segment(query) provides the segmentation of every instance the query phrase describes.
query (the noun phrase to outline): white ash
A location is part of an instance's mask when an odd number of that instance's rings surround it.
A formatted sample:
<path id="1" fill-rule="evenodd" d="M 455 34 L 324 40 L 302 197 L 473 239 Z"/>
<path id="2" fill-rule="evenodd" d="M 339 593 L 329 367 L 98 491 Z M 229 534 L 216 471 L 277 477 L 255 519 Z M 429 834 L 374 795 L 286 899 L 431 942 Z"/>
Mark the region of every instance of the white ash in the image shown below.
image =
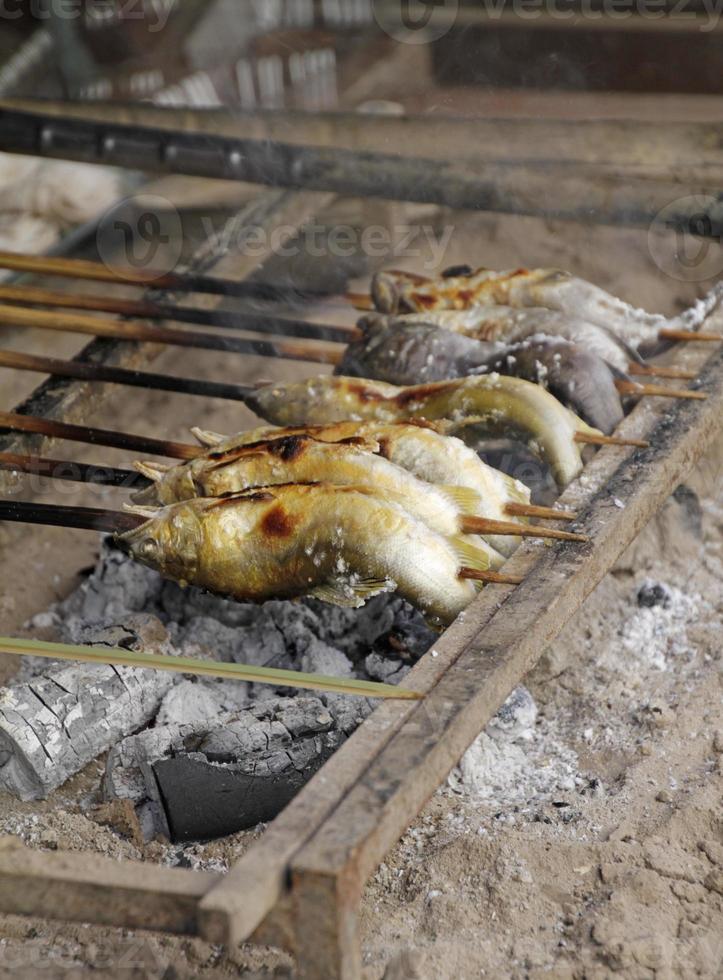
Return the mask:
<path id="1" fill-rule="evenodd" d="M 155 728 L 167 725 L 202 725 L 217 721 L 225 712 L 224 704 L 214 689 L 207 685 L 196 683 L 191 680 L 184 680 L 171 688 L 164 698 L 155 718 Z"/>
<path id="2" fill-rule="evenodd" d="M 619 634 L 619 643 L 610 644 L 602 654 L 600 661 L 602 666 L 627 674 L 635 673 L 642 667 L 649 667 L 663 671 L 668 669 L 672 659 L 694 656 L 694 649 L 688 641 L 687 627 L 699 620 L 703 604 L 708 605 L 699 594 L 687 595 L 676 587 L 660 583 L 665 598 L 657 605 L 636 607 L 623 624 Z M 638 588 L 638 595 L 644 590 L 651 591 L 652 582 L 646 579 Z"/>
<path id="3" fill-rule="evenodd" d="M 518 686 L 485 731 L 474 741 L 448 779 L 448 787 L 475 803 L 492 805 L 496 810 L 541 802 L 588 784 L 578 770 L 577 754 L 558 737 L 554 724 L 545 719 L 538 719 L 536 703 L 526 688 Z"/>

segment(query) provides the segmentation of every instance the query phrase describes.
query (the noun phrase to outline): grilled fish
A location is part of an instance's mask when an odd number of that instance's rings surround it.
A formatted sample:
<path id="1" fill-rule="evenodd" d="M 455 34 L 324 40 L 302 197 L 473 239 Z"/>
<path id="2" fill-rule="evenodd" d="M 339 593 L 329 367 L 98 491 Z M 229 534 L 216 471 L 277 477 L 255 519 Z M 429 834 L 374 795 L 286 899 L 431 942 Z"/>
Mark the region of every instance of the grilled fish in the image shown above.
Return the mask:
<path id="1" fill-rule="evenodd" d="M 308 435 L 295 434 L 220 451 L 213 451 L 163 472 L 158 471 L 152 464 L 135 464 L 138 470 L 156 481 L 151 489 L 158 503 L 166 505 L 196 497 L 216 497 L 240 491 L 283 484 L 326 482 L 336 485 L 370 486 L 381 496 L 398 503 L 413 516 L 440 534 L 452 537 L 463 533 L 462 521 L 466 511 L 475 514 L 478 495 L 473 491 L 459 487 L 438 488 L 378 455 L 379 445 L 375 443 L 326 442 L 316 440 Z M 486 568 L 498 569 L 504 562 L 503 557 L 479 537 L 468 539 L 487 559 Z"/>
<path id="2" fill-rule="evenodd" d="M 553 396 L 538 385 L 520 379 L 491 374 L 403 388 L 371 380 L 329 376 L 318 376 L 298 383 L 272 384 L 258 388 L 247 396 L 246 404 L 260 416 L 278 425 L 310 425 L 337 421 L 373 419 L 389 422 L 416 418 L 461 420 L 473 417 L 491 433 L 509 436 L 512 432 L 524 439 L 546 459 L 560 484 L 566 485 L 580 473 L 582 466 L 580 450 L 575 438 L 577 432 L 599 434 L 557 401 Z"/>
<path id="3" fill-rule="evenodd" d="M 360 607 L 371 595 L 395 590 L 437 624 L 449 624 L 477 594 L 474 585 L 458 577 L 461 567 L 470 562 L 464 544 L 458 545 L 428 528 L 397 504 L 384 499 L 368 487 L 317 485 L 282 486 L 239 493 L 222 498 L 198 498 L 155 510 L 135 506 L 129 509 L 149 519 L 145 524 L 118 537 L 118 543 L 137 560 L 184 585 L 190 584 L 242 601 L 259 602 L 310 595 L 338 605 Z"/>
<path id="4" fill-rule="evenodd" d="M 611 368 L 605 361 L 583 348 L 557 338 L 535 335 L 522 342 L 508 346 L 471 340 L 425 323 L 401 325 L 394 319 L 389 327 L 378 322 L 368 325 L 363 338 L 349 346 L 334 373 L 343 375 L 370 378 L 400 385 L 407 385 L 492 372 L 522 378 L 542 385 L 589 424 L 607 434 L 611 433 L 624 417 L 621 400 L 615 385 L 615 377 L 625 376 Z"/>
<path id="5" fill-rule="evenodd" d="M 436 485 L 466 487 L 478 495 L 474 511 L 476 515 L 495 520 L 516 520 L 505 513 L 507 503 L 530 504 L 530 491 L 523 483 L 487 465 L 461 440 L 445 433 L 452 430 L 454 424 L 446 422 L 379 422 L 373 421 L 346 421 L 328 424 L 280 428 L 267 426 L 229 437 L 199 429 L 192 430 L 202 444 L 222 452 L 267 439 L 302 434 L 321 441 L 338 442 L 349 439 L 372 441 L 379 447 L 379 453 L 386 459 L 423 480 Z M 516 537 L 485 534 L 485 540 L 503 555 L 510 556 L 520 543 Z M 155 462 L 149 465 L 162 475 L 169 467 Z"/>
<path id="6" fill-rule="evenodd" d="M 720 300 L 723 293 L 723 284 L 719 284 L 703 300 L 679 316 L 671 319 L 636 308 L 595 285 L 568 272 L 554 269 L 520 269 L 505 271 L 462 267 L 451 270 L 440 278 L 433 279 L 402 271 L 389 271 L 378 273 L 372 283 L 372 297 L 376 308 L 384 313 L 425 312 L 449 309 L 463 310 L 475 306 L 543 307 L 608 328 L 635 347 L 657 345 L 660 328 L 696 329 Z"/>
<path id="7" fill-rule="evenodd" d="M 553 336 L 579 345 L 589 352 L 596 355 L 618 371 L 626 373 L 630 362 L 646 363 L 631 345 L 608 328 L 552 310 L 540 308 L 516 309 L 509 306 L 479 306 L 463 310 L 439 310 L 426 313 L 413 313 L 393 315 L 370 314 L 360 318 L 359 327 L 365 332 L 376 326 L 412 326 L 420 324 L 431 325 L 488 344 L 516 344 L 538 335 Z"/>

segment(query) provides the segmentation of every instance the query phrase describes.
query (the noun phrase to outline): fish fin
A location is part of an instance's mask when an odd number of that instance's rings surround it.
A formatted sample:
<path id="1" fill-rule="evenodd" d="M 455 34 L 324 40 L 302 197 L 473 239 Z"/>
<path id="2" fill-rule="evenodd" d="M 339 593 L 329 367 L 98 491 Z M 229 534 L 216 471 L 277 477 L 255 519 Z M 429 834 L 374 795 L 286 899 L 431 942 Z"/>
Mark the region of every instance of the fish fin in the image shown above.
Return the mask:
<path id="1" fill-rule="evenodd" d="M 520 481 L 501 471 L 496 471 L 502 479 L 505 485 L 508 502 L 529 504 L 531 499 L 530 489 Z"/>
<path id="2" fill-rule="evenodd" d="M 306 593 L 311 597 L 339 606 L 350 608 L 359 608 L 364 605 L 366 601 L 376 595 L 386 592 L 394 591 L 396 585 L 389 580 L 374 580 L 370 579 L 352 583 L 345 581 L 332 580 Z"/>
<path id="3" fill-rule="evenodd" d="M 135 470 L 154 482 L 159 482 L 167 472 L 173 468 L 172 464 L 168 464 L 154 461 L 136 461 L 132 464 Z"/>
<path id="4" fill-rule="evenodd" d="M 160 507 L 161 505 L 158 495 L 158 489 L 157 484 L 153 483 L 145 487 L 138 490 L 131 494 L 131 499 L 134 504 L 149 507 L 153 506 Z"/>
<path id="5" fill-rule="evenodd" d="M 437 485 L 436 489 L 454 503 L 461 513 L 466 515 L 475 516 L 479 514 L 481 503 L 481 498 L 479 493 L 475 490 L 467 487 L 444 485 Z"/>
<path id="6" fill-rule="evenodd" d="M 159 508 L 158 506 L 146 506 L 135 504 L 124 503 L 122 506 L 123 511 L 129 513 L 150 519 L 153 519 L 158 514 Z"/>
<path id="7" fill-rule="evenodd" d="M 491 562 L 489 551 L 495 551 L 488 545 L 484 547 L 484 544 L 476 545 L 470 538 L 462 536 L 454 536 L 449 539 L 457 557 L 460 565 L 481 571 L 485 571 L 490 570 Z"/>
<path id="8" fill-rule="evenodd" d="M 190 431 L 202 447 L 213 447 L 219 445 L 226 437 L 218 433 L 208 430 L 201 429 L 200 427 L 192 427 Z"/>

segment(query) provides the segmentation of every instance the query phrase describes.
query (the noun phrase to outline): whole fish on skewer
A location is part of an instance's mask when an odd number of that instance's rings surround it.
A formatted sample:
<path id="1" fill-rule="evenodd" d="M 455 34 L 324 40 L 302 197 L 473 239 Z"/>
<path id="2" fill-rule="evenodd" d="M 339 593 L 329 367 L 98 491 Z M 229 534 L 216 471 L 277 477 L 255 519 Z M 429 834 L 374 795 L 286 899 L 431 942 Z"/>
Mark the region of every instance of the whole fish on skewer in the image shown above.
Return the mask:
<path id="1" fill-rule="evenodd" d="M 201 444 L 222 454 L 235 448 L 271 438 L 275 439 L 299 434 L 308 435 L 319 441 L 338 442 L 351 439 L 360 439 L 367 445 L 369 440 L 378 445 L 380 455 L 422 480 L 436 485 L 465 487 L 475 492 L 477 499 L 475 513 L 492 520 L 511 520 L 516 506 L 527 507 L 530 503 L 530 490 L 522 483 L 484 463 L 474 451 L 461 440 L 448 434 L 455 424 L 442 420 L 435 422 L 383 422 L 368 420 L 285 427 L 265 426 L 229 437 L 197 428 L 192 431 Z M 517 539 L 507 535 L 484 535 L 485 539 L 504 556 L 510 556 L 518 545 Z M 169 467 L 154 461 L 148 474 L 154 479 L 162 477 Z"/>
<path id="2" fill-rule="evenodd" d="M 449 624 L 476 596 L 475 584 L 461 577 L 462 568 L 473 563 L 475 552 L 433 531 L 397 503 L 387 500 L 368 487 L 317 484 L 273 487 L 233 494 L 222 498 L 198 498 L 162 508 L 130 507 L 130 511 L 148 519 L 141 526 L 118 536 L 118 543 L 140 562 L 185 585 L 189 584 L 242 601 L 261 602 L 272 599 L 313 596 L 341 606 L 358 607 L 373 595 L 395 590 L 436 624 Z"/>
<path id="3" fill-rule="evenodd" d="M 250 489 L 295 483 L 312 483 L 321 480 L 336 485 L 370 486 L 382 497 L 398 503 L 413 516 L 438 533 L 451 538 L 476 532 L 473 527 L 465 527 L 466 518 L 475 519 L 479 503 L 478 493 L 463 487 L 437 487 L 416 477 L 404 469 L 378 455 L 379 444 L 361 441 L 331 443 L 317 440 L 308 435 L 296 434 L 209 453 L 161 473 L 152 463 L 137 463 L 135 468 L 155 481 L 149 491 L 143 491 L 135 499 L 166 505 L 196 497 L 216 497 Z M 499 569 L 504 562 L 504 558 L 481 538 L 473 537 L 467 542 L 480 550 L 480 568 Z"/>
<path id="4" fill-rule="evenodd" d="M 582 461 L 579 442 L 581 436 L 603 437 L 601 433 L 577 417 L 540 386 L 520 379 L 491 374 L 409 387 L 399 387 L 371 380 L 330 376 L 318 376 L 302 382 L 266 385 L 248 393 L 245 402 L 256 413 L 269 421 L 282 426 L 326 423 L 334 421 L 372 419 L 383 421 L 396 421 L 416 418 L 447 419 L 456 422 L 473 418 L 491 434 L 507 436 L 515 433 L 547 460 L 559 484 L 567 485 L 582 471 Z"/>
<path id="5" fill-rule="evenodd" d="M 696 330 L 723 296 L 723 284 L 719 284 L 703 299 L 677 317 L 671 318 L 636 308 L 595 285 L 568 272 L 555 269 L 524 269 L 498 271 L 461 266 L 448 270 L 442 277 L 434 279 L 403 271 L 391 270 L 376 274 L 372 283 L 372 299 L 377 310 L 384 313 L 405 313 L 447 310 L 465 310 L 475 306 L 543 307 L 608 328 L 635 348 L 658 345 L 660 329 Z"/>
<path id="6" fill-rule="evenodd" d="M 358 325 L 365 333 L 374 327 L 411 327 L 422 324 L 434 326 L 479 342 L 503 344 L 514 344 L 523 342 L 534 336 L 545 335 L 569 341 L 596 355 L 618 371 L 626 374 L 631 363 L 645 364 L 644 360 L 631 345 L 608 328 L 557 311 L 540 308 L 515 309 L 509 306 L 477 306 L 462 310 L 442 310 L 392 315 L 373 313 L 360 318 Z M 452 353 L 458 348 L 451 346 Z"/>
<path id="7" fill-rule="evenodd" d="M 589 424 L 605 433 L 611 433 L 624 417 L 621 398 L 614 384 L 617 378 L 629 379 L 595 354 L 575 344 L 553 337 L 534 335 L 519 343 L 508 345 L 473 340 L 422 322 L 401 325 L 395 317 L 387 327 L 382 319 L 366 320 L 362 338 L 349 345 L 334 373 L 347 376 L 371 378 L 399 385 L 408 385 L 492 372 L 522 378 L 542 385 Z"/>

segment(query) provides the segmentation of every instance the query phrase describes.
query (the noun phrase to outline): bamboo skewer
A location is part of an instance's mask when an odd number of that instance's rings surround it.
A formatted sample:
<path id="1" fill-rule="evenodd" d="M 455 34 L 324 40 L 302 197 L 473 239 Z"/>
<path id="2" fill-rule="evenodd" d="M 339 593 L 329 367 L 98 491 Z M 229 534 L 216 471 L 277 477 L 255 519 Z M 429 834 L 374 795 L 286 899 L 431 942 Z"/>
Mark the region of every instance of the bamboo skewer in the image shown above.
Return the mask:
<path id="1" fill-rule="evenodd" d="M 131 651 L 118 648 L 101 648 L 0 637 L 0 652 L 14 655 L 42 657 L 55 660 L 160 670 L 239 681 L 330 692 L 374 698 L 416 700 L 423 699 L 423 694 L 408 689 L 378 682 L 348 679 L 276 668 L 269 668 Z"/>
<path id="2" fill-rule="evenodd" d="M 65 481 L 133 489 L 140 489 L 148 486 L 152 482 L 137 471 L 96 465 L 84 464 L 73 461 L 52 459 L 11 453 L 0 452 L 0 469 L 15 472 L 22 472 Z"/>
<path id="3" fill-rule="evenodd" d="M 196 446 L 166 441 L 119 432 L 60 422 L 52 419 L 10 413 L 0 412 L 0 426 L 13 430 L 39 434 L 51 438 L 121 449 L 146 455 L 155 455 L 184 460 L 193 459 L 203 451 Z"/>
<path id="4" fill-rule="evenodd" d="M 589 542 L 588 536 L 581 534 L 543 527 L 469 516 L 464 516 L 462 523 L 462 531 L 467 534 L 498 535 L 510 535 L 522 537 L 551 538 L 561 540 L 580 542 Z"/>
<path id="5" fill-rule="evenodd" d="M 574 441 L 580 444 L 585 444 L 605 446 L 615 446 L 645 448 L 649 448 L 649 443 L 643 440 L 631 439 L 592 433 L 575 432 Z"/>
<path id="6" fill-rule="evenodd" d="M 104 509 L 73 506 L 51 505 L 32 502 L 0 500 L 0 521 L 37 524 L 115 534 L 132 530 L 145 523 L 146 519 L 136 514 Z"/>
<path id="7" fill-rule="evenodd" d="M 659 331 L 659 338 L 680 342 L 719 342 L 723 340 L 723 335 L 710 332 L 681 330 L 664 328 Z"/>
<path id="8" fill-rule="evenodd" d="M 674 367 L 666 367 L 653 364 L 643 364 L 636 362 L 631 362 L 628 367 L 628 373 L 632 375 L 639 376 L 657 377 L 666 379 L 681 380 L 695 380 L 697 376 L 696 372 Z"/>
<path id="9" fill-rule="evenodd" d="M 483 582 L 489 584 L 497 584 L 520 585 L 524 581 L 524 577 L 518 576 L 506 575 L 502 573 L 489 571 L 484 571 L 463 567 L 460 572 L 459 577 L 466 580 L 477 581 Z"/>
<path id="10" fill-rule="evenodd" d="M 662 385 L 642 384 L 633 381 L 615 380 L 615 387 L 620 394 L 639 397 L 667 397 L 675 399 L 706 400 L 708 396 L 703 392 L 681 389 L 668 388 Z"/>
<path id="11" fill-rule="evenodd" d="M 356 327 L 348 326 L 330 326 L 308 322 L 304 320 L 272 315 L 220 310 L 210 310 L 159 303 L 144 299 L 140 300 L 96 295 L 63 293 L 39 288 L 11 285 L 0 285 L 0 302 L 52 307 L 119 314 L 126 317 L 181 322 L 204 326 L 220 327 L 281 336 L 348 343 L 360 335 Z"/>
<path id="12" fill-rule="evenodd" d="M 102 337 L 244 354 L 266 357 L 279 357 L 294 360 L 310 360 L 316 363 L 335 364 L 339 357 L 339 345 L 322 342 L 297 342 L 285 340 L 267 341 L 233 337 L 215 333 L 182 330 L 127 321 L 121 321 L 76 314 L 70 314 L 37 310 L 16 306 L 0 304 L 0 324 L 13 327 L 44 329 Z"/>
<path id="13" fill-rule="evenodd" d="M 574 521 L 578 518 L 574 512 L 558 510 L 554 508 L 534 505 L 531 504 L 509 503 L 505 507 L 506 514 L 513 516 L 531 517 L 555 521 Z"/>
<path id="14" fill-rule="evenodd" d="M 250 390 L 247 386 L 131 370 L 76 360 L 68 361 L 0 349 L 0 367 L 8 368 L 82 380 L 117 384 L 154 390 L 161 390 L 197 396 L 245 402 Z"/>
<path id="15" fill-rule="evenodd" d="M 190 273 L 160 272 L 119 267 L 112 269 L 102 263 L 82 259 L 31 255 L 7 251 L 0 251 L 0 268 L 21 273 L 57 276 L 63 278 L 74 278 L 83 280 L 166 290 L 176 292 L 200 293 L 283 302 L 291 300 L 321 298 L 331 295 L 323 291 L 297 289 L 293 287 L 245 280 L 238 281 Z"/>

